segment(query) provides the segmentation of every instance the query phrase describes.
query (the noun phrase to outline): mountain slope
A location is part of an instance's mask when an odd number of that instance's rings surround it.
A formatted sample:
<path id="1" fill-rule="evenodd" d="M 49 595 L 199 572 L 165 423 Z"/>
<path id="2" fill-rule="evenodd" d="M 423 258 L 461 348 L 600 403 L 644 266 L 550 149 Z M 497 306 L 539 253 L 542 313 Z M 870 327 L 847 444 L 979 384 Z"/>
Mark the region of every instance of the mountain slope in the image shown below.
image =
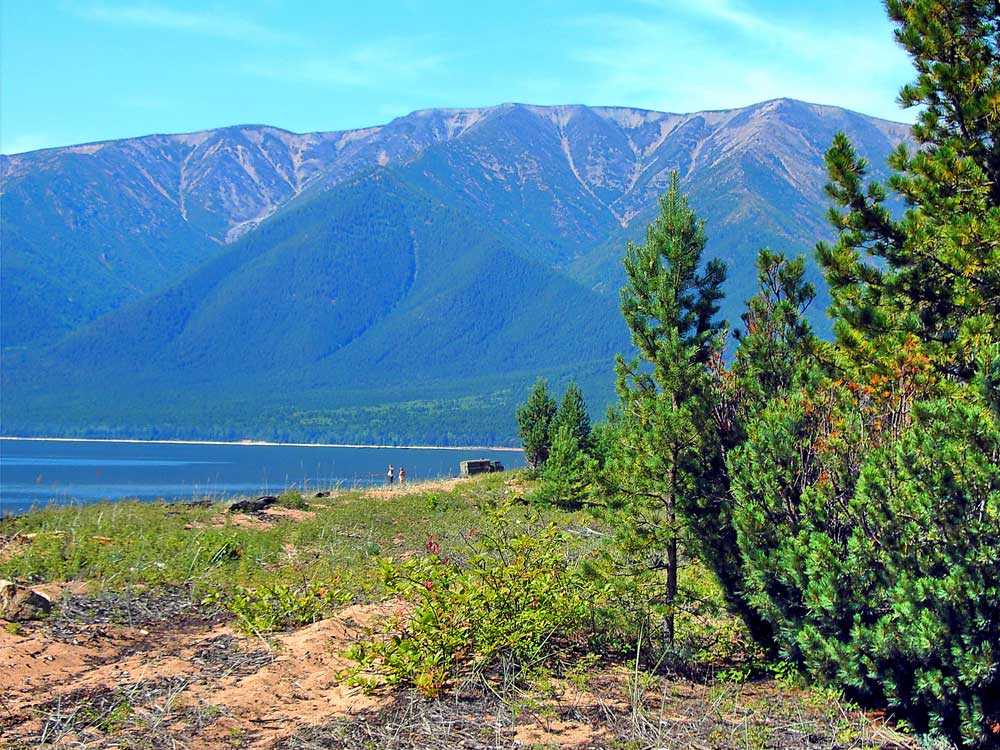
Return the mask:
<path id="1" fill-rule="evenodd" d="M 4 201 L 0 229 L 4 242 L 4 271 L 0 293 L 17 315 L 3 319 L 3 347 L 45 344 L 106 313 L 178 279 L 311 187 L 330 187 L 387 161 L 411 156 L 428 144 L 399 125 L 344 132 L 300 135 L 265 126 L 241 126 L 181 135 L 159 135 L 0 157 L 0 200 Z"/>
<path id="2" fill-rule="evenodd" d="M 619 263 L 624 239 L 640 235 L 673 168 L 680 170 L 694 205 L 709 222 L 712 253 L 740 262 L 759 245 L 778 242 L 806 249 L 825 228 L 822 218 L 822 154 L 837 128 L 846 130 L 876 166 L 906 134 L 906 127 L 836 109 L 786 99 L 735 110 L 678 115 L 623 108 L 505 105 L 484 109 L 419 111 L 383 126 L 352 131 L 300 135 L 265 126 L 241 126 L 181 135 L 159 135 L 0 157 L 0 231 L 5 249 L 0 293 L 7 304 L 0 332 L 3 348 L 44 346 L 105 313 L 168 285 L 256 227 L 283 207 L 384 166 L 410 166 L 410 179 L 431 195 L 467 210 L 475 220 L 519 240 L 524 255 L 563 267 L 589 286 L 612 291 L 620 285 Z M 731 288 L 744 289 L 746 280 L 737 274 Z"/>
<path id="3" fill-rule="evenodd" d="M 143 423 L 205 419 L 204 404 L 210 402 L 214 426 L 240 424 L 250 400 L 255 408 L 301 409 L 303 392 L 326 410 L 371 404 L 371 391 L 396 393 L 395 398 L 438 400 L 442 394 L 508 393 L 491 419 L 495 423 L 511 406 L 511 394 L 543 370 L 565 378 L 575 373 L 606 373 L 614 354 L 628 343 L 613 301 L 581 286 L 552 269 L 511 250 L 511 240 L 485 231 L 463 214 L 420 192 L 390 169 L 316 195 L 277 216 L 172 287 L 119 310 L 81 330 L 46 352 L 26 356 L 4 369 L 4 424 L 21 432 L 36 424 L 69 424 L 94 412 L 141 433 Z M 191 392 L 198 392 L 197 403 L 183 403 Z M 72 370 L 57 364 L 74 361 Z"/>
<path id="4" fill-rule="evenodd" d="M 584 384 L 596 412 L 611 394 L 612 355 L 629 347 L 616 304 L 625 242 L 640 239 L 674 168 L 693 206 L 707 222 L 708 253 L 730 264 L 723 316 L 737 322 L 743 300 L 753 292 L 755 251 L 762 245 L 800 254 L 826 235 L 823 152 L 837 130 L 843 129 L 875 166 L 906 136 L 906 127 L 830 107 L 778 100 L 736 110 L 679 115 L 622 108 L 506 104 L 486 109 L 425 110 L 364 131 L 298 135 L 263 126 L 244 126 L 177 136 L 154 136 L 0 158 L 2 185 L 3 421 L 5 432 L 206 437 L 280 437 L 314 440 L 493 442 L 514 439 L 513 407 L 539 372 L 561 385 L 572 377 Z"/>

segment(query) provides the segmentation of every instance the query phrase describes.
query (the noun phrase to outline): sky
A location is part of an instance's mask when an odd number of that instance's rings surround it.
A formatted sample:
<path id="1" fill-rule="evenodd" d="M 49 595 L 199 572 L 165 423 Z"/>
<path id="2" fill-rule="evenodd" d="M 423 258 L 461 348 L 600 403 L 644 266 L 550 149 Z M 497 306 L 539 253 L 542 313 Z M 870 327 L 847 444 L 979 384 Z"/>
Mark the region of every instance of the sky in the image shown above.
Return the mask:
<path id="1" fill-rule="evenodd" d="M 297 132 L 344 130 L 380 124 L 421 108 L 489 106 L 507 102 L 625 106 L 674 112 L 735 108 L 783 96 L 837 106 L 909 123 L 915 115 L 895 104 L 899 87 L 914 76 L 908 57 L 893 41 L 892 27 L 879 0 L 808 1 L 794 0 L 534 0 L 530 2 L 371 0 L 263 0 L 179 2 L 164 0 L 2 0 L 0 7 L 0 152 L 9 154 L 48 147 L 158 133 L 179 133 L 237 124 L 269 124 Z"/>

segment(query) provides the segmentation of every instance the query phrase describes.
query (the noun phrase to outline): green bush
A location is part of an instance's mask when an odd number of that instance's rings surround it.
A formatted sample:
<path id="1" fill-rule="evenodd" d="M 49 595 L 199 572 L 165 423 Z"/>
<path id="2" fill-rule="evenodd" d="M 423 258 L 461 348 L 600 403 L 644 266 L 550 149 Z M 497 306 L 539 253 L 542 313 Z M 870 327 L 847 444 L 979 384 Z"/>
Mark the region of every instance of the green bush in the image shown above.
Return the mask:
<path id="1" fill-rule="evenodd" d="M 314 583 L 295 586 L 276 583 L 258 588 L 237 587 L 230 594 L 214 594 L 206 598 L 205 602 L 213 602 L 221 599 L 236 617 L 238 627 L 249 635 L 260 635 L 312 623 L 324 618 L 334 609 L 350 601 L 352 595 L 335 585 L 329 586 Z"/>
<path id="2" fill-rule="evenodd" d="M 300 510 L 308 510 L 310 507 L 308 502 L 299 490 L 295 489 L 289 489 L 278 496 L 277 503 L 280 506 L 291 509 Z"/>
<path id="3" fill-rule="evenodd" d="M 1000 436 L 995 419 L 981 404 L 939 400 L 912 404 L 913 424 L 893 427 L 891 417 L 910 407 L 877 385 L 790 398 L 768 410 L 731 462 L 737 503 L 734 518 L 748 572 L 748 587 L 753 602 L 776 627 L 785 655 L 815 678 L 845 687 L 850 698 L 873 705 L 886 705 L 919 732 L 941 733 L 966 748 L 998 747 L 1000 719 Z"/>
<path id="4" fill-rule="evenodd" d="M 389 685 L 412 684 L 427 696 L 440 695 L 455 676 L 504 664 L 518 674 L 549 661 L 575 641 L 589 634 L 603 593 L 598 583 L 583 573 L 574 555 L 579 552 L 579 538 L 558 529 L 554 524 L 542 525 L 532 516 L 521 518 L 512 505 L 504 505 L 488 515 L 488 529 L 468 531 L 461 556 L 443 556 L 438 539 L 428 538 L 424 555 L 402 562 L 384 560 L 383 569 L 387 590 L 409 601 L 411 610 L 384 623 L 371 639 L 353 646 L 347 655 L 358 664 L 346 676 L 354 685 L 373 686 L 369 674 L 380 674 Z"/>

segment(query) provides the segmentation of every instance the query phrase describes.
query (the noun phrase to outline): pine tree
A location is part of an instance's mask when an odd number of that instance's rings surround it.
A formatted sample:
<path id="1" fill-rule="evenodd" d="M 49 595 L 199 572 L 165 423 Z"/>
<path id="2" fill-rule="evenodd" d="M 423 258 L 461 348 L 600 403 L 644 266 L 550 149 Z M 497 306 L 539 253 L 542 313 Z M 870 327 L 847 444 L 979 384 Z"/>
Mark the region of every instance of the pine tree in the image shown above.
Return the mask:
<path id="1" fill-rule="evenodd" d="M 1000 437 L 997 390 L 1000 379 L 1000 176 L 998 168 L 1000 4 L 978 0 L 888 0 L 887 7 L 898 28 L 896 37 L 913 55 L 918 79 L 900 93 L 903 105 L 924 104 L 913 132 L 919 151 L 897 150 L 889 163 L 898 172 L 888 181 L 907 206 L 900 219 L 889 212 L 885 187 L 865 183 L 867 166 L 840 133 L 827 155 L 833 223 L 841 233 L 835 245 L 820 244 L 817 252 L 830 285 L 837 343 L 818 347 L 821 362 L 774 373 L 769 365 L 797 336 L 750 347 L 745 338 L 730 376 L 739 380 L 742 367 L 752 397 L 754 381 L 778 375 L 776 397 L 757 400 L 756 415 L 745 421 L 745 437 L 729 454 L 733 517 L 751 603 L 773 626 L 784 654 L 815 678 L 836 684 L 862 703 L 887 706 L 919 732 L 940 733 L 963 748 L 1000 748 Z"/>
<path id="2" fill-rule="evenodd" d="M 702 481 L 702 494 L 684 507 L 684 514 L 698 545 L 699 557 L 712 569 L 723 588 L 729 608 L 741 617 L 757 644 L 773 655 L 776 646 L 773 627 L 748 601 L 745 582 L 747 573 L 735 526 L 729 456 L 746 441 L 754 423 L 772 401 L 786 397 L 791 390 L 815 379 L 817 374 L 812 355 L 818 344 L 804 315 L 815 297 L 813 286 L 806 282 L 804 257 L 788 260 L 782 254 L 763 249 L 758 253 L 757 266 L 760 291 L 747 302 L 747 310 L 741 317 L 744 330 L 734 332 L 738 345 L 731 368 L 727 372 L 718 361 L 715 368 L 714 421 L 722 451 L 707 452 L 703 467 L 712 481 Z"/>
<path id="3" fill-rule="evenodd" d="M 570 382 L 559 405 L 553 424 L 553 445 L 555 441 L 556 435 L 561 428 L 566 427 L 575 442 L 578 449 L 584 452 L 588 451 L 590 443 L 591 425 L 590 419 L 582 391 L 575 382 Z"/>
<path id="4" fill-rule="evenodd" d="M 532 468 L 537 468 L 543 465 L 548 457 L 551 445 L 552 427 L 557 411 L 556 400 L 549 394 L 546 381 L 539 376 L 534 385 L 527 401 L 516 409 L 516 415 L 527 465 Z"/>
<path id="5" fill-rule="evenodd" d="M 698 220 L 680 191 L 678 173 L 672 174 L 668 192 L 660 200 L 660 214 L 648 229 L 644 245 L 628 244 L 624 261 L 628 282 L 622 291 L 622 312 L 640 357 L 629 362 L 619 355 L 616 368 L 624 446 L 613 472 L 617 477 L 619 491 L 629 499 L 625 522 L 634 540 L 647 544 L 666 574 L 663 604 L 666 609 L 663 634 L 664 645 L 673 644 L 678 565 L 678 509 L 700 495 L 705 455 L 716 449 L 710 432 L 709 363 L 720 351 L 722 326 L 715 321 L 726 267 L 716 259 L 702 266 L 702 255 L 706 240 L 703 221 Z"/>
<path id="6" fill-rule="evenodd" d="M 747 302 L 747 310 L 741 316 L 743 330 L 733 331 L 738 344 L 730 374 L 734 383 L 730 390 L 741 413 L 735 419 L 744 425 L 755 417 L 768 401 L 785 393 L 801 379 L 804 366 L 819 345 L 805 316 L 816 295 L 813 285 L 805 281 L 805 258 L 801 257 L 790 260 L 780 253 L 774 253 L 765 248 L 759 252 L 757 260 L 759 291 Z"/>
<path id="7" fill-rule="evenodd" d="M 594 460 L 581 448 L 577 436 L 568 422 L 556 426 L 549 456 L 543 468 L 539 490 L 536 495 L 536 499 L 566 507 L 577 507 L 587 498 L 589 481 L 594 471 Z"/>
<path id="8" fill-rule="evenodd" d="M 904 106 L 924 105 L 912 132 L 919 148 L 912 154 L 904 144 L 889 159 L 895 171 L 888 184 L 908 206 L 903 218 L 896 220 L 885 204 L 888 192 L 874 181 L 865 187 L 868 164 L 857 155 L 845 135 L 838 134 L 826 158 L 831 181 L 827 192 L 843 211 L 831 208 L 831 220 L 841 233 L 835 245 L 819 244 L 818 255 L 830 286 L 838 339 L 850 362 L 867 367 L 873 375 L 911 337 L 918 341 L 946 380 L 966 382 L 975 375 L 975 352 L 1000 336 L 1000 94 L 1000 2 L 981 0 L 888 0 L 889 16 L 897 23 L 896 38 L 913 56 L 918 80 L 902 89 L 899 99 Z"/>

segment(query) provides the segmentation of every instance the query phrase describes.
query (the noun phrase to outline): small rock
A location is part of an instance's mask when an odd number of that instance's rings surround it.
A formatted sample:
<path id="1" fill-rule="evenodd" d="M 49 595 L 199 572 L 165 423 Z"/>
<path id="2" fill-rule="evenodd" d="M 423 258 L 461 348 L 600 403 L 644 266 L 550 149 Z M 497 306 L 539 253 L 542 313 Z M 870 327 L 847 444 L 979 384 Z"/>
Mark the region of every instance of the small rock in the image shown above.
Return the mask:
<path id="1" fill-rule="evenodd" d="M 260 512 L 277 502 L 277 497 L 273 496 L 262 496 L 252 500 L 245 500 L 234 503 L 229 507 L 228 512 L 233 513 L 253 513 Z"/>
<path id="2" fill-rule="evenodd" d="M 12 622 L 17 622 L 40 619 L 48 615 L 52 607 L 51 602 L 47 596 L 31 589 L 6 580 L 0 580 L 0 618 Z"/>

